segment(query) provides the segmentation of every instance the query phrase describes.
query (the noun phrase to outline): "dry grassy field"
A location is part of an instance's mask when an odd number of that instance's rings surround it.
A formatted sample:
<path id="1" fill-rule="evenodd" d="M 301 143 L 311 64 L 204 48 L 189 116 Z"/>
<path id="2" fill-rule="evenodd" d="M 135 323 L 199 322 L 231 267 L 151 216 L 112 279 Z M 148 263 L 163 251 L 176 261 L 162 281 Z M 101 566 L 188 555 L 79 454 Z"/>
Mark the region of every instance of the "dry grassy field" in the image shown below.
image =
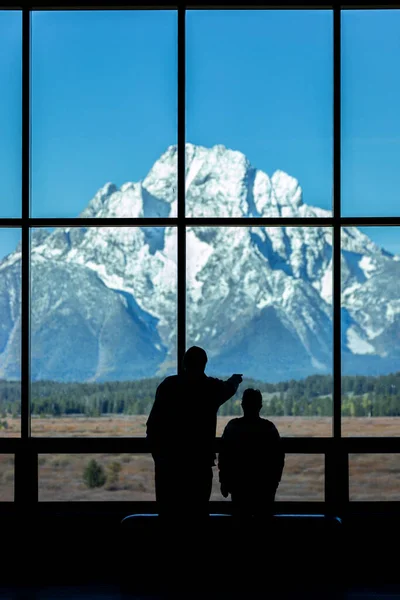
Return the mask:
<path id="1" fill-rule="evenodd" d="M 83 416 L 63 417 L 32 417 L 32 435 L 39 437 L 116 437 L 145 436 L 147 416 L 143 415 L 134 416 L 126 415 L 107 415 L 100 417 L 87 417 Z M 400 417 L 344 417 L 342 421 L 342 436 L 348 436 L 387 437 L 400 436 Z M 282 436 L 319 437 L 330 437 L 332 433 L 332 419 L 328 417 L 275 417 L 271 418 Z M 7 427 L 0 430 L 0 437 L 20 437 L 20 420 L 9 417 L 5 419 Z M 217 434 L 220 435 L 231 417 L 218 417 L 218 425 Z"/>
<path id="2" fill-rule="evenodd" d="M 154 500 L 153 462 L 149 455 L 101 455 L 39 455 L 39 501 L 136 500 Z M 400 500 L 400 455 L 351 455 L 350 460 L 350 500 Z M 146 416 L 119 416 L 94 418 L 81 417 L 57 418 L 32 418 L 32 435 L 42 437 L 99 437 L 144 436 Z M 324 455 L 294 455 L 287 455 L 283 478 L 276 498 L 281 500 L 324 501 Z M 400 436 L 400 418 L 390 417 L 372 418 L 344 418 L 342 424 L 344 436 Z M 331 435 L 332 420 L 328 418 L 276 417 L 272 419 L 282 436 L 326 437 Z M 0 501 L 13 500 L 13 456 L 0 455 Z M 92 457 L 104 468 L 106 483 L 101 487 L 90 489 L 84 483 L 83 474 L 85 467 Z M 7 429 L 0 430 L 0 437 L 19 437 L 20 425 L 17 419 L 8 418 Z M 215 468 L 212 499 L 224 500 L 219 491 L 218 476 Z M 219 417 L 218 422 L 218 435 L 220 435 L 230 417 Z M 116 479 L 111 476 L 112 463 L 118 463 Z M 182 495 L 185 489 L 185 476 L 182 471 Z"/>

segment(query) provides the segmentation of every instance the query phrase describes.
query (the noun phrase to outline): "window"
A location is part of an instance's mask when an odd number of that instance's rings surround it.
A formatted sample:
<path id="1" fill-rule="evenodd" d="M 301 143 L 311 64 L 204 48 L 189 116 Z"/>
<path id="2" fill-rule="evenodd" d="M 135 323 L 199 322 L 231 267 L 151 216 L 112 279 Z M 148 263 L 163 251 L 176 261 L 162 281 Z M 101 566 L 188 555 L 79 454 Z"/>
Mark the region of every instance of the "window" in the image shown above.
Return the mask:
<path id="1" fill-rule="evenodd" d="M 288 10 L 188 10 L 186 27 L 186 73 L 187 139 L 189 143 L 186 153 L 186 215 L 196 217 L 317 217 L 332 208 L 332 33 L 332 11 Z"/>
<path id="2" fill-rule="evenodd" d="M 160 378 L 176 370 L 176 229 L 169 227 L 86 227 L 34 230 L 31 239 L 31 388 L 32 434 L 45 436 L 54 435 L 144 435 L 142 415 L 148 414 Z"/>
<path id="3" fill-rule="evenodd" d="M 21 244 L 21 230 L 17 228 L 1 228 L 0 233 L 0 370 L 0 437 L 12 437 L 19 436 L 21 432 L 21 363 L 20 359 L 21 349 Z"/>
<path id="4" fill-rule="evenodd" d="M 155 501 L 154 476 L 154 464 L 151 455 L 145 454 L 52 454 L 40 454 L 39 459 L 39 501 Z"/>
<path id="5" fill-rule="evenodd" d="M 22 11 L 8 11 L 0 10 L 0 76 L 2 83 L 2 91 L 0 103 L 0 177 L 2 184 L 0 196 L 0 218 L 15 218 L 21 216 L 21 157 L 22 97 L 21 93 L 22 85 L 22 73 L 21 69 L 22 61 Z"/>
<path id="6" fill-rule="evenodd" d="M 349 462 L 350 478 L 350 501 L 398 501 L 400 497 L 400 458 L 398 454 L 351 454 Z"/>
<path id="7" fill-rule="evenodd" d="M 314 455 L 300 454 L 295 455 L 287 454 L 285 461 L 285 468 L 283 473 L 281 482 L 278 488 L 276 500 L 281 501 L 313 501 L 324 502 L 324 457 L 318 454 Z"/>
<path id="8" fill-rule="evenodd" d="M 14 498 L 14 456 L 10 454 L 0 454 L 0 502 L 12 502 Z"/>
<path id="9" fill-rule="evenodd" d="M 176 215 L 176 137 L 177 69 L 176 42 L 177 24 L 176 11 L 135 11 L 41 11 L 32 13 L 32 172 L 32 216 L 37 217 L 79 217 L 104 218 Z M 169 188 L 167 201 L 159 197 L 159 189 Z M 149 38 L 157 41 L 149 45 Z"/>
<path id="10" fill-rule="evenodd" d="M 400 435 L 398 420 L 400 413 L 400 383 L 398 369 L 399 345 L 400 292 L 399 281 L 400 268 L 399 245 L 399 227 L 383 227 L 343 228 L 341 233 L 342 251 L 341 280 L 342 309 L 342 410 L 344 435 L 387 436 Z"/>
<path id="11" fill-rule="evenodd" d="M 342 196 L 343 216 L 398 216 L 397 172 L 400 155 L 400 118 L 398 112 L 398 106 L 400 99 L 400 76 L 396 68 L 400 58 L 400 43 L 398 33 L 400 22 L 400 12 L 396 10 L 350 10 L 342 12 Z"/>
<path id="12" fill-rule="evenodd" d="M 287 454 L 285 460 L 285 466 L 281 481 L 278 488 L 276 496 L 276 501 L 303 502 L 324 502 L 324 456 L 316 454 L 315 455 L 305 454 Z M 211 501 L 219 501 L 230 502 L 230 495 L 227 499 L 222 496 L 218 480 L 218 468 L 214 467 L 213 486 L 211 496 Z"/>
<path id="13" fill-rule="evenodd" d="M 332 393 L 332 238 L 330 228 L 271 227 L 192 227 L 187 229 L 186 239 L 187 261 L 187 347 L 196 344 L 208 349 L 210 356 L 208 371 L 213 376 L 229 376 L 232 372 L 243 373 L 245 380 L 241 388 L 256 387 L 263 392 L 263 414 L 275 420 L 279 430 L 288 435 L 310 435 L 310 417 L 316 417 L 314 435 L 331 435 Z M 221 407 L 220 415 L 242 414 L 237 397 Z"/>
<path id="14" fill-rule="evenodd" d="M 183 351 L 192 344 L 204 346 L 209 355 L 208 374 L 223 377 L 243 371 L 244 382 L 236 396 L 220 408 L 216 431 L 220 435 L 228 420 L 241 414 L 240 398 L 245 387 L 259 387 L 263 396 L 263 415 L 277 424 L 288 458 L 277 500 L 323 502 L 335 507 L 354 499 L 397 499 L 387 482 L 400 452 L 398 391 L 399 379 L 400 252 L 396 178 L 398 158 L 398 64 L 400 10 L 350 9 L 322 2 L 320 9 L 277 10 L 267 3 L 259 9 L 196 10 L 191 4 L 174 9 L 125 9 L 0 11 L 0 74 L 5 82 L 0 114 L 2 189 L 0 197 L 0 454 L 0 495 L 13 500 L 14 455 L 16 501 L 154 500 L 153 464 L 145 443 L 146 421 L 159 381 L 182 368 Z M 104 484 L 88 487 L 84 477 L 88 464 Z M 380 476 L 380 492 L 372 492 L 370 472 Z M 214 476 L 213 499 L 222 499 Z"/>

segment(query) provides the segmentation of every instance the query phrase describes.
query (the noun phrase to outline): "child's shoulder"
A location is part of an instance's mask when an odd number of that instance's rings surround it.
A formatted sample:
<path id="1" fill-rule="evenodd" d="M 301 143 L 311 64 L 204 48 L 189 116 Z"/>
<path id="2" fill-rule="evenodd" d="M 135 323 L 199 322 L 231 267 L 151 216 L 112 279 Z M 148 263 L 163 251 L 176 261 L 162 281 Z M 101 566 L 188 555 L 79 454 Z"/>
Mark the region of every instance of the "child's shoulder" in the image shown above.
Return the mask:
<path id="1" fill-rule="evenodd" d="M 236 417 L 229 420 L 229 421 L 226 426 L 225 429 L 233 429 L 237 427 L 242 422 L 243 418 L 241 417 Z"/>
<path id="2" fill-rule="evenodd" d="M 278 430 L 276 426 L 273 422 L 266 418 L 261 418 L 260 421 L 261 421 L 264 428 L 269 430 L 278 432 Z"/>

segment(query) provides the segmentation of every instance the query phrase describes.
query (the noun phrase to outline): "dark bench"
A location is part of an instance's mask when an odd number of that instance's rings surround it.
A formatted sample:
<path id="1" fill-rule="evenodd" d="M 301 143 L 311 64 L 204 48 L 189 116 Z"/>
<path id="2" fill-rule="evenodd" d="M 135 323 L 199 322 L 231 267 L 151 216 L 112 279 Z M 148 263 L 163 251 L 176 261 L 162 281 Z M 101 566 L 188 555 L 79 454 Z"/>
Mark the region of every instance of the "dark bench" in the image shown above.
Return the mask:
<path id="1" fill-rule="evenodd" d="M 322 585 L 336 593 L 342 585 L 341 570 L 334 568 L 338 558 L 336 551 L 342 531 L 342 520 L 336 516 L 320 514 L 275 514 L 269 520 L 260 523 L 254 520 L 244 523 L 227 514 L 211 514 L 207 524 L 192 532 L 192 522 L 183 523 L 185 539 L 174 533 L 174 526 L 166 532 L 157 514 L 133 514 L 124 518 L 120 524 L 121 546 L 125 555 L 121 557 L 123 589 L 138 592 L 160 592 L 170 585 L 174 590 L 180 587 L 188 591 L 196 580 L 196 589 L 207 591 L 263 589 L 308 589 Z"/>

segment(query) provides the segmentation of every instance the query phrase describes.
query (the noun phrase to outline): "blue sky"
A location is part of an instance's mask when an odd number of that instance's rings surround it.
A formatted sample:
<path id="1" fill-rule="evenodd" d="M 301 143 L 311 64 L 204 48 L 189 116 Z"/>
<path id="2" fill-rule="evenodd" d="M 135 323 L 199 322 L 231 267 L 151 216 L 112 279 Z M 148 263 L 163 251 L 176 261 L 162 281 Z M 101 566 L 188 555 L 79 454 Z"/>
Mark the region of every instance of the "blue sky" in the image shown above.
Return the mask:
<path id="1" fill-rule="evenodd" d="M 176 140 L 177 70 L 176 11 L 71 11 L 33 13 L 32 35 L 32 216 L 76 217 L 102 185 L 110 180 L 121 186 L 122 182 L 142 179 L 159 156 Z M 208 146 L 220 143 L 245 153 L 253 165 L 271 174 L 280 167 L 299 179 L 307 203 L 331 209 L 332 191 L 332 13 L 328 11 L 190 11 L 187 17 L 187 141 Z M 342 89 L 342 202 L 344 215 L 387 215 L 397 211 L 397 172 L 400 162 L 400 80 L 397 67 L 400 57 L 400 11 L 346 11 L 343 16 Z M 20 52 L 21 30 L 20 13 L 2 11 L 0 15 L 0 75 L 8 84 L 0 98 L 0 164 L 3 191 L 0 201 L 1 216 L 18 216 L 20 192 Z M 400 252 L 395 229 L 374 232 L 374 239 L 390 250 Z M 0 256 L 10 247 L 1 239 L 10 235 L 0 236 Z"/>
<path id="2" fill-rule="evenodd" d="M 22 87 L 21 41 L 22 37 L 22 22 L 21 11 L 0 11 L 0 79 L 1 83 L 0 106 L 0 179 L 1 183 L 0 202 L 0 217 L 21 217 L 21 212 L 21 117 L 22 101 L 21 97 Z"/>
<path id="3" fill-rule="evenodd" d="M 187 138 L 191 142 L 208 146 L 220 143 L 244 153 L 253 165 L 271 175 L 277 169 L 281 169 L 298 178 L 304 190 L 304 198 L 306 202 L 330 209 L 332 205 L 332 175 L 333 87 L 332 58 L 333 22 L 331 11 L 194 11 L 187 14 Z"/>
<path id="4" fill-rule="evenodd" d="M 56 216 L 77 217 L 98 189 L 110 180 L 118 185 L 143 178 L 153 164 L 169 145 L 177 142 L 177 19 L 175 11 L 78 11 L 58 12 L 34 12 L 32 23 L 32 215 L 43 217 Z"/>
<path id="5" fill-rule="evenodd" d="M 21 240 L 21 229 L 17 228 L 0 228 L 0 260 L 6 255 L 13 251 Z"/>
<path id="6" fill-rule="evenodd" d="M 362 215 L 394 216 L 400 214 L 400 202 L 398 176 L 400 161 L 400 74 L 398 66 L 400 62 L 400 10 L 373 10 L 371 11 L 344 11 L 342 21 L 342 212 L 345 216 Z"/>

